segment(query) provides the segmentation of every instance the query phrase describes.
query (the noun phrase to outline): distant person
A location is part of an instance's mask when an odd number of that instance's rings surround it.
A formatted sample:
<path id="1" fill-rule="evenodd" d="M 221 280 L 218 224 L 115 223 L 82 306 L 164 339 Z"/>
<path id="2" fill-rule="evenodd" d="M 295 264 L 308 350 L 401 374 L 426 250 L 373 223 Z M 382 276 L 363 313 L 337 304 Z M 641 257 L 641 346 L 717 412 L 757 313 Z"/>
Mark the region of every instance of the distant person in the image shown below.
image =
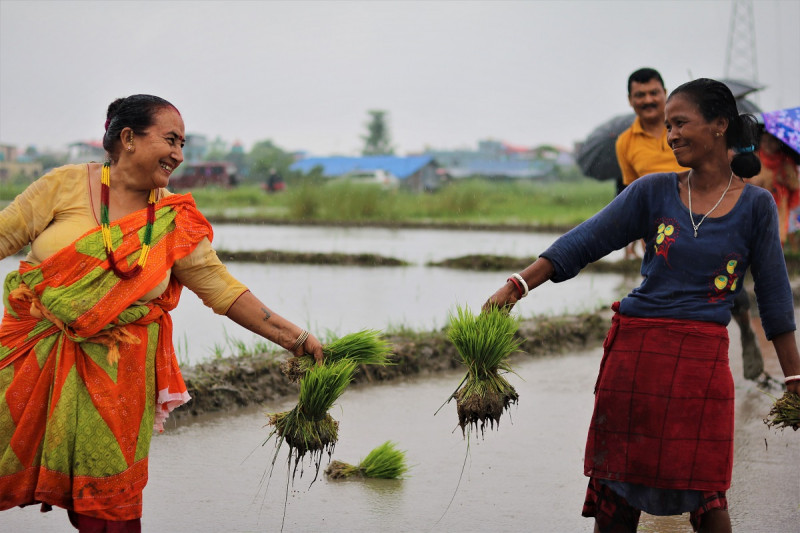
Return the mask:
<path id="1" fill-rule="evenodd" d="M 616 142 L 616 152 L 625 188 L 640 177 L 648 174 L 662 172 L 679 172 L 687 170 L 679 164 L 667 141 L 667 130 L 665 124 L 666 91 L 662 77 L 657 70 L 650 68 L 641 68 L 632 73 L 628 79 L 628 100 L 636 115 L 633 124 L 619 136 Z M 732 315 L 740 328 L 743 358 L 744 374 L 748 380 L 770 379 L 763 375 L 764 363 L 758 343 L 750 322 L 750 298 L 745 290 L 738 292 Z M 625 258 L 636 258 L 636 241 L 625 247 Z"/>
<path id="2" fill-rule="evenodd" d="M 619 192 L 639 177 L 650 173 L 687 170 L 678 164 L 666 141 L 666 129 L 664 123 L 664 111 L 666 99 L 666 92 L 662 78 L 659 72 L 651 68 L 642 68 L 630 74 L 627 86 L 629 104 L 637 115 L 630 127 L 617 137 L 615 149 L 622 176 L 622 186 L 617 188 Z M 637 258 L 636 247 L 637 243 L 632 243 L 625 248 L 625 258 Z"/>
<path id="3" fill-rule="evenodd" d="M 667 142 L 667 131 L 665 125 L 665 115 L 666 91 L 661 75 L 653 68 L 642 68 L 632 73 L 628 79 L 628 100 L 636 115 L 635 119 L 629 128 L 619 135 L 616 142 L 616 152 L 625 187 L 643 175 L 660 172 L 679 172 L 687 169 L 679 165 Z"/>
<path id="4" fill-rule="evenodd" d="M 778 208 L 780 226 L 781 242 L 785 244 L 788 236 L 790 215 L 800 204 L 800 182 L 798 178 L 798 160 L 800 156 L 776 137 L 764 130 L 761 135 L 757 153 L 762 162 L 761 172 L 750 181 L 755 184 L 765 188 L 771 192 Z"/>
<path id="5" fill-rule="evenodd" d="M 546 281 L 563 282 L 579 274 L 582 268 L 633 241 L 644 239 L 649 247 L 642 264 L 642 284 L 612 306 L 615 313 L 603 348 L 584 460 L 584 473 L 589 479 L 582 514 L 595 520 L 595 533 L 636 533 L 641 512 L 653 515 L 688 515 L 694 530 L 706 533 L 731 533 L 726 493 L 731 484 L 733 467 L 735 391 L 728 358 L 728 330 L 733 302 L 748 269 L 752 272 L 762 324 L 767 337 L 774 345 L 788 391 L 800 394 L 800 356 L 798 352 L 793 297 L 780 240 L 776 205 L 768 192 L 742 181 L 757 174 L 761 165 L 753 150 L 758 128 L 753 115 L 739 115 L 733 94 L 723 82 L 700 78 L 677 87 L 666 101 L 667 140 L 679 163 L 691 170 L 654 173 L 637 179 L 601 211 L 555 241 L 533 264 L 511 277 L 483 305 L 509 307 Z M 730 160 L 728 150 L 736 152 Z"/>
<path id="6" fill-rule="evenodd" d="M 269 169 L 266 185 L 267 192 L 272 193 L 281 191 L 285 189 L 285 183 L 282 176 L 278 172 L 276 168 L 273 167 Z"/>
<path id="7" fill-rule="evenodd" d="M 189 195 L 173 194 L 166 189 L 172 172 L 183 162 L 184 122 L 178 110 L 168 101 L 152 95 L 135 95 L 115 100 L 108 107 L 103 140 L 107 162 L 60 166 L 34 182 L 0 213 L 0 260 L 30 246 L 27 256 L 4 282 L 4 311 L 0 331 L 0 509 L 39 504 L 44 512 L 56 505 L 67 510 L 70 522 L 81 532 L 140 533 L 143 490 L 148 478 L 148 456 L 153 429 L 161 430 L 170 411 L 190 400 L 173 345 L 171 312 L 178 303 L 183 286 L 195 292 L 211 309 L 298 356 L 309 352 L 321 361 L 323 347 L 313 335 L 270 310 L 228 272 L 211 246 L 212 229 Z"/>

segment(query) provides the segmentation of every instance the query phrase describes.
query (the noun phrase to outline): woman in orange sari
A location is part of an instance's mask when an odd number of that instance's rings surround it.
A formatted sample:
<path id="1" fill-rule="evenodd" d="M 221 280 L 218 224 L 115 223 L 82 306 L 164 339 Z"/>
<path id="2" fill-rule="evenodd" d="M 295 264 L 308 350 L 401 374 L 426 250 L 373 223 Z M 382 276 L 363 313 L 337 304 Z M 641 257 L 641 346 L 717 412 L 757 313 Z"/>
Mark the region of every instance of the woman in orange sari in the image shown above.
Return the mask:
<path id="1" fill-rule="evenodd" d="M 184 124 L 179 111 L 167 101 L 151 95 L 136 95 L 114 101 L 108 108 L 103 143 L 109 158 L 106 163 L 59 167 L 32 184 L 0 214 L 0 259 L 31 245 L 30 253 L 5 280 L 3 317 L 0 336 L 0 510 L 39 503 L 47 511 L 54 505 L 67 509 L 71 523 L 80 531 L 139 532 L 143 491 L 148 475 L 148 454 L 153 428 L 160 431 L 170 411 L 190 399 L 182 378 L 172 342 L 172 324 L 169 313 L 177 304 L 184 284 L 214 310 L 297 355 L 309 352 L 321 361 L 323 348 L 314 336 L 270 310 L 228 273 L 211 247 L 212 227 L 197 209 L 190 195 L 171 194 L 166 188 L 170 175 L 183 162 Z"/>

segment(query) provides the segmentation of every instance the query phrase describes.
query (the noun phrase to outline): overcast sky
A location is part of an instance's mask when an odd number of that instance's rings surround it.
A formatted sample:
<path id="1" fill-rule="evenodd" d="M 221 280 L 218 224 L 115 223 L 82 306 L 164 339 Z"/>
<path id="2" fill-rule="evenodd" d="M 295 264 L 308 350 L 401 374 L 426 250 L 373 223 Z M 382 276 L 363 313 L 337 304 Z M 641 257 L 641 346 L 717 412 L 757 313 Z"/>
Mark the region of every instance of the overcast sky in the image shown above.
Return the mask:
<path id="1" fill-rule="evenodd" d="M 0 0 L 0 143 L 58 149 L 76 140 L 97 140 L 101 136 L 107 105 L 116 97 L 148 92 L 169 99 L 182 112 L 188 132 L 242 142 L 248 150 L 255 141 L 270 139 L 286 150 L 305 150 L 314 154 L 358 154 L 369 108 L 388 110 L 393 143 L 401 155 L 429 147 L 443 149 L 474 147 L 479 139 L 490 138 L 524 146 L 552 143 L 569 147 L 611 116 L 627 112 L 626 77 L 637 68 L 651 65 L 662 72 L 668 89 L 696 77 L 724 77 L 732 1 L 520 1 L 514 2 L 414 1 L 243 1 L 34 1 Z M 796 0 L 760 0 L 753 2 L 758 80 L 767 87 L 754 99 L 765 111 L 800 105 L 800 3 Z"/>

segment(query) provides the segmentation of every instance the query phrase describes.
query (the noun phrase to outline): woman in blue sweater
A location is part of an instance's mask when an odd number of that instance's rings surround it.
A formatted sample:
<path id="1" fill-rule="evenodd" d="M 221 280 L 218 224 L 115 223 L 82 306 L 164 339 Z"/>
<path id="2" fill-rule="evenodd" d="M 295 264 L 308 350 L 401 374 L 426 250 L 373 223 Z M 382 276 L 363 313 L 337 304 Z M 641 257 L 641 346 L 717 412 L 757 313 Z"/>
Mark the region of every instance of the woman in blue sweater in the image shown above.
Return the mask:
<path id="1" fill-rule="evenodd" d="M 668 141 L 680 165 L 691 169 L 685 172 L 654 174 L 636 180 L 599 213 L 560 238 L 523 272 L 514 275 L 485 304 L 510 306 L 546 280 L 561 282 L 573 277 L 588 264 L 641 238 L 648 244 L 641 266 L 642 284 L 613 306 L 615 311 L 595 389 L 595 406 L 587 441 L 584 472 L 590 479 L 582 515 L 595 518 L 595 532 L 636 532 L 641 510 L 658 516 L 689 513 L 695 531 L 731 532 L 726 496 L 732 475 L 734 390 L 728 362 L 728 326 L 734 297 L 741 290 L 746 271 L 750 268 L 764 330 L 776 349 L 789 391 L 800 393 L 800 359 L 796 342 L 793 300 L 779 236 L 777 210 L 768 192 L 741 180 L 758 174 L 761 164 L 754 152 L 757 130 L 754 117 L 738 114 L 734 97 L 724 83 L 699 78 L 673 90 L 666 103 Z"/>

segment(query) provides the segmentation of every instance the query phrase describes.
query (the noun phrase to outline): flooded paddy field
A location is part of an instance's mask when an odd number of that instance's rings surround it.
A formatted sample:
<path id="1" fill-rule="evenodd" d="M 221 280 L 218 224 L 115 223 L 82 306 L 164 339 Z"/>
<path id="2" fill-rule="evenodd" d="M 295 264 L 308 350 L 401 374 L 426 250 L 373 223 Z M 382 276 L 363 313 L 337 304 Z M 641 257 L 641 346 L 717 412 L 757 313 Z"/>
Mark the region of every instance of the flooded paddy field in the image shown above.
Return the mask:
<path id="1" fill-rule="evenodd" d="M 449 313 L 458 303 L 478 309 L 491 294 L 505 282 L 508 272 L 486 272 L 425 266 L 427 262 L 473 254 L 487 254 L 523 257 L 536 256 L 558 237 L 554 234 L 488 231 L 359 228 L 336 228 L 288 226 L 218 225 L 215 229 L 214 247 L 233 251 L 269 249 L 302 252 L 374 253 L 407 261 L 411 265 L 403 267 L 379 267 L 289 264 L 227 263 L 228 269 L 271 309 L 321 337 L 331 334 L 341 335 L 366 328 L 378 329 L 399 328 L 428 331 L 443 327 Z M 180 361 L 185 364 L 196 364 L 222 353 L 235 354 L 235 343 L 255 344 L 258 337 L 224 317 L 216 315 L 188 290 L 184 290 L 180 303 L 173 313 L 174 338 Z M 587 272 L 564 284 L 546 284 L 517 306 L 516 311 L 522 317 L 592 311 L 627 292 L 635 282 L 618 274 Z M 17 267 L 20 256 L 0 260 L 1 277 Z"/>
<path id="2" fill-rule="evenodd" d="M 291 409 L 294 397 L 256 407 L 171 421 L 165 433 L 154 436 L 150 458 L 150 481 L 144 493 L 143 531 L 206 532 L 257 532 L 282 530 L 289 532 L 335 531 L 434 532 L 592 532 L 592 521 L 579 516 L 587 479 L 582 476 L 583 451 L 593 399 L 592 391 L 601 355 L 600 347 L 556 356 L 531 357 L 520 355 L 513 360 L 517 374 L 509 379 L 520 394 L 520 403 L 503 416 L 498 429 L 469 437 L 469 456 L 452 402 L 433 415 L 463 377 L 459 371 L 375 385 L 353 385 L 330 412 L 340 423 L 340 438 L 332 458 L 355 464 L 382 441 L 393 440 L 406 452 L 411 469 L 404 480 L 330 481 L 323 474 L 311 485 L 315 470 L 307 463 L 286 492 L 288 472 L 285 447 L 279 455 L 268 488 L 266 478 L 275 449 L 272 441 L 261 446 L 268 434 L 265 413 Z M 800 433 L 769 430 L 762 422 L 772 400 L 741 378 L 740 347 L 731 342 L 731 365 L 736 383 L 737 405 L 734 479 L 728 494 L 735 531 L 754 533 L 794 532 L 800 518 Z M 39 531 L 43 533 L 71 531 L 63 509 L 43 515 L 31 507 L 0 513 L 0 527 L 5 531 Z M 653 517 L 644 515 L 639 530 L 666 533 L 690 532 L 688 517 Z M 764 346 L 768 373 L 780 375 L 775 356 Z M 729 328 L 732 340 L 739 337 L 734 325 Z"/>
<path id="3" fill-rule="evenodd" d="M 144 493 L 143 531 L 200 532 L 322 531 L 341 532 L 592 532 L 592 521 L 579 516 L 587 481 L 582 474 L 583 453 L 602 348 L 597 347 L 539 356 L 516 356 L 510 381 L 520 394 L 520 402 L 501 418 L 500 428 L 463 439 L 453 402 L 434 414 L 456 387 L 464 373 L 452 370 L 377 384 L 354 384 L 330 412 L 340 423 L 339 440 L 332 458 L 355 464 L 376 446 L 390 439 L 406 452 L 411 469 L 405 480 L 329 481 L 322 473 L 313 485 L 314 468 L 306 461 L 304 472 L 289 482 L 286 449 L 281 450 L 267 486 L 275 442 L 263 443 L 269 433 L 265 413 L 291 409 L 296 399 L 288 396 L 266 404 L 191 417 L 172 417 L 164 433 L 153 437 L 150 458 L 150 481 Z M 378 253 L 412 262 L 410 267 L 346 267 L 294 265 L 230 264 L 231 271 L 276 311 L 319 333 L 402 326 L 428 332 L 444 326 L 448 310 L 458 303 L 478 307 L 504 280 L 503 274 L 425 267 L 424 262 L 477 253 L 518 256 L 537 255 L 555 238 L 535 235 L 505 232 L 431 232 L 424 230 L 390 230 L 223 226 L 216 229 L 219 248 Z M 731 364 L 737 389 L 734 479 L 728 494 L 734 531 L 761 533 L 800 531 L 800 433 L 769 430 L 762 421 L 773 401 L 742 377 L 738 329 L 731 323 Z M 617 274 L 584 274 L 564 284 L 545 284 L 515 309 L 522 316 L 583 312 L 608 304 L 636 283 Z M 225 344 L 225 336 L 248 341 L 252 335 L 223 317 L 217 317 L 187 290 L 174 316 L 176 343 L 190 339 L 182 357 L 192 363 L 208 358 L 211 346 Z M 42 515 L 35 507 L 0 512 L 0 531 L 74 532 L 61 508 Z M 639 531 L 670 533 L 691 531 L 687 517 L 643 517 Z M 774 376 L 782 375 L 770 346 L 763 344 L 768 371 Z M 2 275 L 16 267 L 17 257 L 0 261 Z"/>

